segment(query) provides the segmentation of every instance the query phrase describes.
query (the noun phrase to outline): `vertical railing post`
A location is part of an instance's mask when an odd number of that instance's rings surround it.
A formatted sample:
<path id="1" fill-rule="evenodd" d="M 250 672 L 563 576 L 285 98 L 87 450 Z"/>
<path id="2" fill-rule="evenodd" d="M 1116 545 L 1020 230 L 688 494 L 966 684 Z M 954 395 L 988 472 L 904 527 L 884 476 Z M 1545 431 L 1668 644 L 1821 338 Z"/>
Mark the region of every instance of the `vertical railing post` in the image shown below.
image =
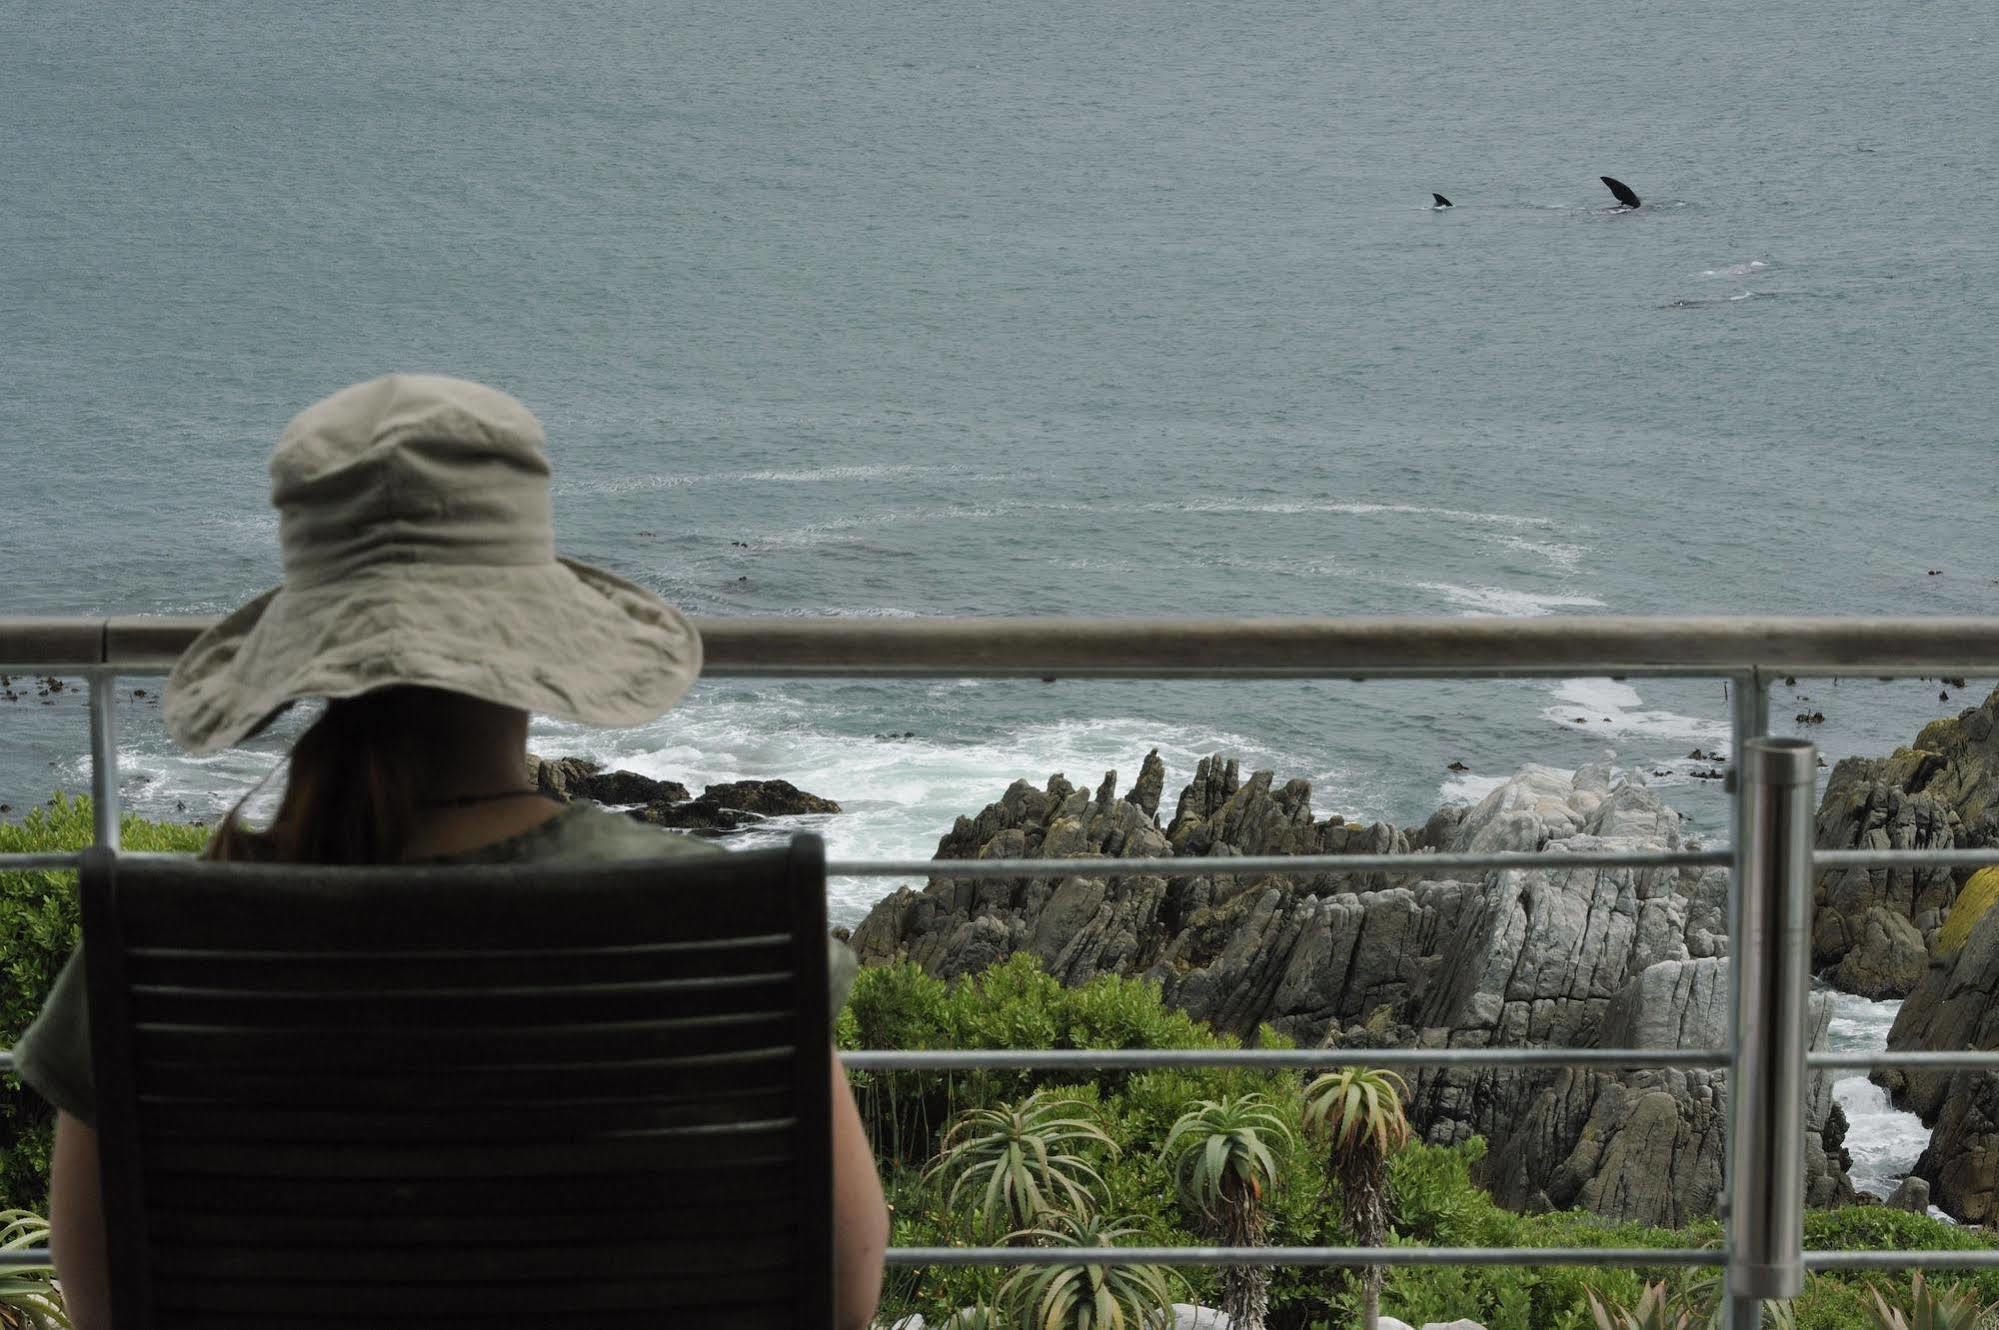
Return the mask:
<path id="1" fill-rule="evenodd" d="M 1744 817 L 1736 935 L 1731 941 L 1737 1039 L 1728 1084 L 1731 1149 L 1728 1172 L 1730 1248 L 1727 1287 L 1734 1330 L 1755 1330 L 1762 1301 L 1794 1298 L 1803 1290 L 1803 1164 L 1810 951 L 1811 864 L 1816 748 L 1807 740 L 1760 738 L 1740 743 L 1736 770 Z"/>
<path id="2" fill-rule="evenodd" d="M 93 671 L 88 675 L 92 768 L 92 794 L 95 843 L 115 851 L 119 849 L 120 810 L 114 725 L 117 676 L 109 671 Z"/>
<path id="3" fill-rule="evenodd" d="M 1728 933 L 1732 948 L 1743 935 L 1741 919 L 1742 885 L 1748 877 L 1749 830 L 1748 791 L 1740 777 L 1745 744 L 1768 734 L 1768 689 L 1760 671 L 1753 669 L 1730 676 L 1724 685 L 1730 704 L 1731 747 L 1730 820 L 1733 857 L 1728 893 Z M 1727 1296 L 1727 1272 L 1723 1274 L 1723 1330 L 1761 1330 L 1761 1302 Z M 1739 967 L 1732 961 L 1728 968 L 1727 997 L 1728 1054 L 1732 1066 L 1741 1046 Z M 1736 1160 L 1735 1127 L 1732 1113 L 1725 1122 L 1725 1158 L 1728 1178 L 1732 1178 Z M 1733 1250 L 1734 1223 L 1725 1183 L 1721 1204 L 1725 1243 Z"/>

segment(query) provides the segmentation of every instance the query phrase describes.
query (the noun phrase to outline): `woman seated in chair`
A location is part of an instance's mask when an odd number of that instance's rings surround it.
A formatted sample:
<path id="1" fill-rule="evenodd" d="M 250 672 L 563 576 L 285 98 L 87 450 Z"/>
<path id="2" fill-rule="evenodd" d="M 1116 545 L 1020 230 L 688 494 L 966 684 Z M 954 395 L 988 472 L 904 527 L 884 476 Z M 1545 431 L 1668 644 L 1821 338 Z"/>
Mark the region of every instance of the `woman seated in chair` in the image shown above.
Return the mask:
<path id="1" fill-rule="evenodd" d="M 692 685 L 702 663 L 698 634 L 676 609 L 639 586 L 555 554 L 541 425 L 503 392 L 447 377 L 396 375 L 348 388 L 301 413 L 286 430 L 270 462 L 286 579 L 201 636 L 178 661 L 165 689 L 163 712 L 172 737 L 196 754 L 216 752 L 257 734 L 299 699 L 328 698 L 327 710 L 293 746 L 281 806 L 268 829 L 246 828 L 240 802 L 217 827 L 206 857 L 326 864 L 491 863 L 715 853 L 713 848 L 581 801 L 563 805 L 525 784 L 529 713 L 606 726 L 635 726 L 667 712 Z M 59 1108 L 51 1187 L 52 1249 L 70 1312 L 79 1330 L 108 1325 L 104 1235 L 82 965 L 73 957 L 39 1017 L 15 1049 L 19 1075 Z M 877 1305 L 888 1226 L 882 1191 L 854 1102 L 836 1055 L 832 1067 L 836 1311 L 840 1327 L 866 1327 Z M 854 976 L 853 953 L 829 941 L 835 1012 Z"/>

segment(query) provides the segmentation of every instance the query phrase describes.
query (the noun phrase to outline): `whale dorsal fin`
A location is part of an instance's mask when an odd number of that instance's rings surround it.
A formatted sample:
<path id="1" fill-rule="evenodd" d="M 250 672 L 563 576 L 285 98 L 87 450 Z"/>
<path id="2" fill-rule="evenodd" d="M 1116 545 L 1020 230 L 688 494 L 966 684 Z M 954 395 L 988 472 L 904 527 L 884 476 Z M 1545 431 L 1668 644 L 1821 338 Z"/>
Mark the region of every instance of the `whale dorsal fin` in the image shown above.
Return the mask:
<path id="1" fill-rule="evenodd" d="M 1454 206 L 1450 200 L 1439 193 L 1433 192 L 1433 198 L 1435 202 L 1435 206 L 1441 208 L 1448 208 Z"/>
<path id="2" fill-rule="evenodd" d="M 1600 176 L 1601 180 L 1622 205 L 1631 208 L 1641 207 L 1641 199 L 1631 188 L 1619 180 L 1606 176 Z"/>

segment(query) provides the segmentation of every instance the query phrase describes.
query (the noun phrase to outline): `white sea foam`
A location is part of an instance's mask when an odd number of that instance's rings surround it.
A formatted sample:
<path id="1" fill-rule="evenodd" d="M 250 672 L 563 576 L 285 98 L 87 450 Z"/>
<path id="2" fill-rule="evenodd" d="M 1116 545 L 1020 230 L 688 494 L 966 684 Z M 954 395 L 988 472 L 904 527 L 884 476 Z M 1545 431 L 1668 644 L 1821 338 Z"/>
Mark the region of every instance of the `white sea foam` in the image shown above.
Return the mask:
<path id="1" fill-rule="evenodd" d="M 1554 541 L 1539 541 L 1516 536 L 1500 536 L 1497 541 L 1502 547 L 1541 557 L 1561 571 L 1572 572 L 1577 569 L 1586 550 L 1582 544 Z"/>
<path id="2" fill-rule="evenodd" d="M 1548 528 L 1556 526 L 1553 519 L 1538 516 L 1484 512 L 1431 506 L 1342 501 L 1290 500 L 1216 499 L 1149 503 L 1136 506 L 1132 511 L 1192 513 L 1230 513 L 1280 515 L 1313 514 L 1359 516 L 1426 516 L 1471 523 Z"/>
<path id="3" fill-rule="evenodd" d="M 1893 1108 L 1885 1091 L 1871 1082 L 1864 1073 L 1843 1074 L 1834 1081 L 1833 1093 L 1849 1123 L 1845 1147 L 1853 1159 L 1850 1175 L 1856 1189 L 1886 1198 L 1911 1170 L 1931 1135 L 1916 1115 Z M 1897 1001 L 1873 1001 L 1849 993 L 1832 993 L 1833 1013 L 1828 1030 L 1827 1047 L 1836 1052 L 1872 1052 L 1885 1050 L 1889 1031 L 1901 1004 Z M 1932 1206 L 1933 1217 L 1949 1218 Z"/>
<path id="4" fill-rule="evenodd" d="M 869 531 L 895 526 L 919 525 L 939 521 L 982 521 L 1004 516 L 1018 509 L 1005 505 L 969 506 L 960 505 L 934 509 L 887 510 L 846 518 L 833 519 L 753 536 L 747 544 L 758 549 L 798 548 L 863 541 Z"/>
<path id="5" fill-rule="evenodd" d="M 1721 268 L 1705 270 L 1699 275 L 1705 278 L 1732 277 L 1739 278 L 1753 276 L 1768 268 L 1769 264 L 1761 260 L 1752 260 L 1736 264 Z"/>
<path id="6" fill-rule="evenodd" d="M 1603 608 L 1606 602 L 1591 596 L 1554 593 L 1535 593 L 1500 587 L 1469 587 L 1439 582 L 1422 582 L 1413 584 L 1420 589 L 1436 592 L 1468 614 L 1514 617 L 1535 617 L 1551 614 L 1562 608 Z"/>
<path id="7" fill-rule="evenodd" d="M 1730 728 L 1725 720 L 1688 716 L 1669 711 L 1643 709 L 1643 699 L 1634 687 L 1605 678 L 1566 679 L 1553 687 L 1558 702 L 1542 711 L 1544 717 L 1566 727 L 1582 729 L 1594 734 L 1618 734 L 1660 739 L 1685 740 L 1726 745 Z"/>
<path id="8" fill-rule="evenodd" d="M 792 484 L 833 483 L 931 473 L 945 469 L 937 466 L 893 464 L 868 464 L 802 468 L 670 473 L 602 480 L 558 481 L 551 489 L 555 495 L 638 493 L 711 484 L 777 483 Z"/>
<path id="9" fill-rule="evenodd" d="M 1445 805 L 1454 804 L 1467 804 L 1476 805 L 1494 790 L 1506 783 L 1511 775 L 1488 775 L 1473 773 L 1457 773 L 1445 780 L 1439 787 L 1440 803 Z"/>
<path id="10" fill-rule="evenodd" d="M 1314 786 L 1314 813 L 1366 818 L 1379 814 L 1356 796 L 1360 787 L 1349 772 L 1303 754 L 1277 751 L 1232 731 L 1130 717 L 1046 722 L 979 742 L 956 742 L 926 734 L 905 738 L 842 735 L 821 728 L 823 700 L 770 688 L 750 697 L 691 704 L 643 728 L 615 734 L 537 718 L 529 744 L 539 752 L 580 755 L 652 776 L 679 780 L 696 791 L 708 783 L 778 776 L 843 804 L 840 816 L 785 820 L 765 834 L 773 837 L 803 824 L 826 838 L 832 856 L 928 859 L 955 820 L 999 798 L 1011 782 L 1024 777 L 1038 786 L 1058 771 L 1079 787 L 1096 787 L 1107 768 L 1118 771 L 1118 793 L 1129 790 L 1147 751 L 1157 746 L 1168 769 L 1162 819 L 1171 817 L 1174 800 L 1200 758 L 1215 752 L 1238 758 L 1247 769 L 1272 768 L 1285 775 L 1306 773 Z M 833 922 L 851 925 L 899 883 L 881 879 L 841 879 L 828 886 Z M 934 686 L 945 701 L 964 680 Z"/>

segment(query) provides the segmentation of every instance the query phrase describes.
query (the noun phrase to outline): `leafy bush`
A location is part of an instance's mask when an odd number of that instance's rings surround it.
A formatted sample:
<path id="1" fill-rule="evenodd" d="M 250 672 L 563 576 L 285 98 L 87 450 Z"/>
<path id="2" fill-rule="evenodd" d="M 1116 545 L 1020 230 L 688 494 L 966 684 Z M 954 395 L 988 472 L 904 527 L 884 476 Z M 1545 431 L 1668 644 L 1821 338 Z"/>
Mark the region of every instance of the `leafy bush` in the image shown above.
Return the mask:
<path id="1" fill-rule="evenodd" d="M 1199 1208 L 1176 1203 L 1180 1189 L 1166 1146 L 1175 1123 L 1198 1103 L 1258 1092 L 1287 1123 L 1304 1123 L 1304 1079 L 1293 1073 L 1217 1068 L 1098 1073 L 1081 1083 L 1048 1073 L 904 1073 L 854 1077 L 869 1129 L 880 1145 L 898 1245 L 953 1245 L 974 1240 L 970 1215 L 956 1212 L 920 1172 L 954 1114 L 1016 1102 L 1035 1091 L 1085 1104 L 1119 1151 L 1096 1157 L 1102 1214 L 1126 1216 L 1137 1244 L 1172 1245 L 1200 1242 Z M 840 1027 L 843 1047 L 1233 1047 L 1232 1042 L 1164 1006 L 1156 985 L 1111 978 L 1066 991 L 1023 955 L 980 975 L 945 984 L 908 965 L 865 969 Z M 1712 1219 L 1672 1230 L 1609 1221 L 1584 1211 L 1522 1216 L 1502 1208 L 1471 1180 L 1486 1146 L 1476 1137 L 1448 1147 L 1411 1143 L 1388 1158 L 1390 1245 L 1551 1248 L 1718 1248 L 1722 1226 Z M 1381 1310 L 1413 1325 L 1469 1318 L 1493 1330 L 1594 1330 L 1589 1295 L 1610 1306 L 1636 1307 L 1648 1283 L 1667 1284 L 1679 1305 L 1702 1305 L 1698 1270 L 1643 1265 L 1632 1269 L 1573 1267 L 1390 1267 Z M 1269 1193 L 1267 1241 L 1274 1245 L 1347 1245 L 1338 1192 L 1326 1179 L 1326 1147 L 1301 1135 L 1272 1142 L 1277 1181 Z M 1994 1237 L 1884 1206 L 1807 1212 L 1806 1246 L 1836 1249 L 1991 1249 Z M 1271 1275 L 1270 1330 L 1343 1330 L 1357 1323 L 1359 1284 L 1341 1269 L 1278 1269 Z M 883 1302 L 883 1325 L 916 1311 L 936 1325 L 961 1307 L 991 1306 L 1007 1271 L 948 1268 L 891 1271 Z M 1797 1330 L 1876 1330 L 1872 1290 L 1906 1305 L 1908 1277 L 1830 1272 L 1813 1276 L 1791 1308 Z M 1186 1269 L 1186 1297 L 1212 1306 L 1220 1300 L 1217 1271 Z M 1999 1269 L 1967 1274 L 1962 1284 L 1985 1303 L 1999 1300 Z M 1284 1046 L 1266 1030 L 1261 1045 Z"/>
<path id="2" fill-rule="evenodd" d="M 0 962 L 5 978 L 0 984 L 0 1046 L 11 1046 L 33 1019 L 77 941 L 80 927 L 74 873 L 65 870 L 0 871 Z M 0 1079 L 0 1206 L 44 1210 L 54 1113 L 47 1103 L 10 1074 Z M 0 824 L 0 853 L 75 852 L 93 843 L 92 801 L 58 795 L 51 805 L 30 811 L 21 822 Z M 200 826 L 153 823 L 129 815 L 120 820 L 123 848 L 152 852 L 199 851 L 209 832 Z"/>

